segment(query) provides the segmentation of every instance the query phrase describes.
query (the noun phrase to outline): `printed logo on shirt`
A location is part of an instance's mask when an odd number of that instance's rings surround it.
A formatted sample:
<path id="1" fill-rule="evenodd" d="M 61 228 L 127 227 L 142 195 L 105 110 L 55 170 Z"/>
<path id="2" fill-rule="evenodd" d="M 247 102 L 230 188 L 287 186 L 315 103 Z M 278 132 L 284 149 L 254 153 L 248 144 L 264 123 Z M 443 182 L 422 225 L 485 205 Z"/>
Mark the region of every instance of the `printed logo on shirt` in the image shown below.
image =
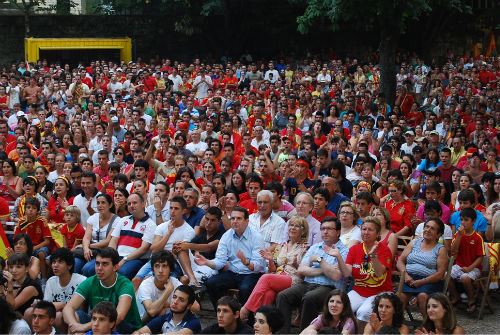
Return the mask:
<path id="1" fill-rule="evenodd" d="M 125 219 L 123 226 L 125 227 L 128 223 L 127 219 L 126 221 Z"/>
<path id="2" fill-rule="evenodd" d="M 142 226 L 141 224 L 140 231 L 143 232 L 144 232 L 147 226 L 148 225 L 144 224 Z"/>

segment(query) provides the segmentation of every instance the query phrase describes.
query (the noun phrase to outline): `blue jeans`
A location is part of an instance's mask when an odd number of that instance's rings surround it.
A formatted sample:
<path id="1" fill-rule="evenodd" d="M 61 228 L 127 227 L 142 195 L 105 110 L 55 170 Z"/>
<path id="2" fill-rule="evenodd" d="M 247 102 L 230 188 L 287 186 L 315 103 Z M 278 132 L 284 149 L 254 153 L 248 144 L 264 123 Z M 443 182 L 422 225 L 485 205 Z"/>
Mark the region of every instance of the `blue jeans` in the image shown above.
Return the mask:
<path id="1" fill-rule="evenodd" d="M 51 250 L 47 247 L 43 247 L 33 251 L 33 256 L 38 257 L 38 256 L 40 252 L 44 252 L 46 259 L 48 255 L 49 257 L 50 251 Z"/>
<path id="2" fill-rule="evenodd" d="M 86 263 L 85 264 L 81 270 L 82 275 L 86 276 L 88 278 L 94 275 L 95 275 L 95 259 L 90 259 L 92 260 Z M 76 262 L 75 265 L 76 267 Z"/>
<path id="3" fill-rule="evenodd" d="M 119 324 L 117 325 L 117 329 L 118 333 L 123 334 L 130 334 L 136 330 L 138 330 L 131 324 L 124 320 Z M 91 315 L 82 310 L 77 310 L 76 313 L 78 316 L 80 323 L 81 324 L 85 324 L 91 322 Z"/>
<path id="4" fill-rule="evenodd" d="M 124 263 L 118 272 L 119 273 L 124 276 L 131 280 L 143 266 L 146 262 L 146 260 L 142 259 L 133 259 L 135 260 L 130 260 Z M 124 257 L 120 257 L 121 260 Z"/>
<path id="5" fill-rule="evenodd" d="M 260 276 L 260 274 L 238 274 L 231 271 L 225 271 L 211 277 L 206 281 L 207 291 L 215 310 L 217 310 L 217 302 L 220 297 L 222 297 L 227 289 L 239 289 L 238 299 L 242 306 L 244 305 L 248 299 Z"/>
<path id="6" fill-rule="evenodd" d="M 87 260 L 78 257 L 74 257 L 74 267 L 73 272 L 81 274 L 82 272 L 83 266 L 85 265 L 86 261 Z"/>
<path id="7" fill-rule="evenodd" d="M 151 265 L 151 261 L 149 261 L 143 266 L 142 266 L 135 276 L 141 279 L 146 279 L 144 278 L 149 277 L 153 276 L 153 273 Z M 174 264 L 174 270 L 171 276 L 177 279 L 183 275 L 183 271 L 182 268 L 177 261 Z"/>

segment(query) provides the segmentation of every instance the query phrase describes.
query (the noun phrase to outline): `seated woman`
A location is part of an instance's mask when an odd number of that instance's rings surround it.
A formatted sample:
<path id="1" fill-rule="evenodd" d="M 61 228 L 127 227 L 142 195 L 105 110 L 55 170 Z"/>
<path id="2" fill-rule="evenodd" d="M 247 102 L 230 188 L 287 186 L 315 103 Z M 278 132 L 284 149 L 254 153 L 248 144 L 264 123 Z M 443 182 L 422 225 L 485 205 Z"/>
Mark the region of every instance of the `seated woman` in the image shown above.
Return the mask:
<path id="1" fill-rule="evenodd" d="M 268 268 L 269 272 L 265 274 L 260 278 L 246 303 L 240 310 L 240 319 L 246 320 L 250 312 L 255 312 L 260 306 L 273 304 L 278 293 L 290 287 L 294 283 L 302 281 L 302 278 L 297 274 L 297 270 L 300 263 L 308 248 L 307 240 L 309 233 L 306 219 L 295 215 L 288 223 L 288 231 L 289 241 L 276 247 L 274 251 L 274 256 L 270 251 L 262 250 L 261 254 L 268 262 Z"/>
<path id="2" fill-rule="evenodd" d="M 319 330 L 325 327 L 334 327 L 341 331 L 341 334 L 357 334 L 357 328 L 356 319 L 352 310 L 349 298 L 346 292 L 340 289 L 333 289 L 327 296 L 323 308 L 323 312 L 317 318 L 312 321 L 310 325 L 301 332 L 301 335 L 313 335 L 317 334 Z"/>
<path id="3" fill-rule="evenodd" d="M 41 287 L 37 282 L 30 278 L 28 274 L 29 268 L 29 257 L 23 253 L 16 253 L 8 258 L 8 271 L 4 271 L 3 274 L 7 281 L 7 293 L 5 298 L 10 305 L 19 313 L 24 314 L 25 310 L 31 306 L 35 299 L 43 299 L 43 292 Z"/>
<path id="4" fill-rule="evenodd" d="M 402 303 L 396 294 L 388 293 L 384 293 L 378 295 L 375 299 L 373 308 L 373 312 L 370 316 L 370 322 L 365 327 L 364 334 L 376 334 L 378 333 L 385 334 L 379 331 L 383 328 L 381 327 L 389 326 L 394 327 L 399 330 L 399 334 L 409 334 L 409 330 L 407 326 L 403 324 L 404 320 L 404 311 Z"/>
<path id="5" fill-rule="evenodd" d="M 354 203 L 349 201 L 345 201 L 340 204 L 338 212 L 338 217 L 341 224 L 341 230 L 340 239 L 344 245 L 345 245 L 349 248 L 357 244 L 361 243 L 361 231 L 357 224 L 360 216 L 358 209 Z"/>
<path id="6" fill-rule="evenodd" d="M 111 198 L 108 194 L 99 194 L 97 197 L 97 212 L 91 216 L 89 218 L 86 224 L 86 229 L 81 246 L 81 250 L 74 251 L 75 257 L 75 263 L 74 272 L 79 273 L 83 272 L 88 277 L 95 273 L 95 264 L 94 255 L 96 249 L 107 247 L 111 239 L 111 234 L 115 220 L 120 218 L 115 213 L 115 206 Z"/>
<path id="7" fill-rule="evenodd" d="M 58 177 L 54 183 L 54 192 L 52 197 L 49 201 L 47 207 L 47 211 L 46 216 L 47 222 L 51 223 L 56 223 L 60 224 L 64 223 L 64 209 L 68 206 L 73 204 L 74 196 L 72 187 L 69 181 L 66 177 Z"/>
<path id="8" fill-rule="evenodd" d="M 425 224 L 423 230 L 423 238 L 418 238 L 413 240 L 407 245 L 397 261 L 397 267 L 399 271 L 406 271 L 405 276 L 405 282 L 403 287 L 403 291 L 400 296 L 405 307 L 410 298 L 416 296 L 416 301 L 424 318 L 426 314 L 426 308 L 425 304 L 427 300 L 428 294 L 434 293 L 442 290 L 442 280 L 446 271 L 448 260 L 446 248 L 438 240 L 444 232 L 444 223 L 438 218 L 431 218 Z"/>
<path id="9" fill-rule="evenodd" d="M 256 312 L 255 318 L 254 329 L 254 334 L 277 334 L 282 327 L 284 323 L 284 318 L 281 312 L 274 306 L 270 305 L 266 305 L 260 307 Z"/>
<path id="10" fill-rule="evenodd" d="M 14 206 L 14 210 L 11 215 L 14 221 L 18 222 L 19 218 L 23 217 L 25 214 L 25 203 L 26 199 L 32 197 L 36 197 L 40 201 L 41 205 L 41 215 L 43 216 L 48 203 L 48 201 L 41 195 L 37 191 L 39 186 L 38 181 L 35 177 L 31 176 L 27 176 L 23 181 L 23 188 L 24 194 L 16 199 Z"/>
<path id="11" fill-rule="evenodd" d="M 28 267 L 28 272 L 31 279 L 36 280 L 40 273 L 40 261 L 36 256 L 32 256 L 33 252 L 33 246 L 31 238 L 26 234 L 20 234 L 15 236 L 12 244 L 14 248 L 7 248 L 6 251 L 8 257 L 12 256 L 15 253 L 23 253 L 27 255 L 30 259 Z"/>
<path id="12" fill-rule="evenodd" d="M 422 326 L 422 330 L 417 329 L 414 334 L 465 334 L 465 330 L 461 326 L 457 325 L 454 309 L 447 295 L 440 293 L 434 293 L 429 296 L 426 303 L 427 315 L 424 319 Z"/>
<path id="13" fill-rule="evenodd" d="M 399 180 L 394 180 L 389 184 L 388 189 L 391 198 L 385 202 L 383 206 L 389 211 L 391 219 L 391 227 L 397 236 L 409 236 L 412 227 L 411 218 L 416 212 L 413 204 L 410 199 L 406 196 L 407 188 L 404 182 Z"/>
<path id="14" fill-rule="evenodd" d="M 393 291 L 391 275 L 393 257 L 391 251 L 385 244 L 379 243 L 381 227 L 379 220 L 372 216 L 364 217 L 361 231 L 362 243 L 352 246 L 349 251 L 346 261 L 347 270 L 353 279 L 353 288 L 348 294 L 352 308 L 356 315 L 359 322 L 358 326 L 364 328 L 365 324 L 370 321 L 370 316 L 372 309 L 372 304 L 376 296 L 381 293 Z"/>
<path id="15" fill-rule="evenodd" d="M 380 243 L 386 244 L 392 252 L 394 256 L 397 249 L 397 238 L 395 234 L 391 231 L 390 222 L 390 215 L 387 209 L 382 207 L 374 206 L 371 211 L 371 215 L 379 219 L 381 226 L 380 239 Z"/>

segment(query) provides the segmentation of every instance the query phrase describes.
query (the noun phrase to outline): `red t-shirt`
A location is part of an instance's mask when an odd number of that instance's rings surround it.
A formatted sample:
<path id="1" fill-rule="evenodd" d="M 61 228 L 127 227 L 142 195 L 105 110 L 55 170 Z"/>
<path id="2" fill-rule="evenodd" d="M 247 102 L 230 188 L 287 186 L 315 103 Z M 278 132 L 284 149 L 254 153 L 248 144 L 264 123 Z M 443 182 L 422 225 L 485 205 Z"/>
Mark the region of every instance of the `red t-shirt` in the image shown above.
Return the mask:
<path id="1" fill-rule="evenodd" d="M 61 234 L 64 236 L 66 242 L 67 248 L 72 249 L 77 241 L 82 241 L 85 234 L 85 230 L 81 224 L 77 224 L 73 230 L 69 230 L 68 224 L 64 224 L 60 229 Z"/>
<path id="2" fill-rule="evenodd" d="M 336 217 L 336 215 L 332 212 L 327 209 L 326 210 L 323 216 L 319 217 L 317 216 L 316 211 L 315 209 L 314 209 L 311 214 L 314 218 L 320 222 L 326 217 L 330 216 L 332 217 Z"/>
<path id="3" fill-rule="evenodd" d="M 405 200 L 395 206 L 393 198 L 384 204 L 384 207 L 389 211 L 391 219 L 391 228 L 394 232 L 398 232 L 405 227 L 412 227 L 412 224 L 410 220 L 410 216 L 415 214 L 415 209 L 413 203 L 409 200 Z"/>
<path id="4" fill-rule="evenodd" d="M 365 261 L 364 257 L 369 252 L 365 250 L 364 243 L 352 246 L 349 251 L 346 261 L 346 264 L 352 265 L 352 277 L 354 280 L 353 290 L 363 297 L 369 297 L 384 292 L 393 292 L 391 275 L 392 263 L 392 254 L 389 248 L 384 244 L 379 244 L 377 251 L 377 255 L 380 262 L 386 269 L 382 276 L 376 277 L 373 267 L 371 262 L 368 263 L 368 270 L 363 270 L 362 272 L 361 266 Z M 372 257 L 370 255 L 368 259 L 370 262 Z"/>
<path id="5" fill-rule="evenodd" d="M 52 238 L 51 232 L 49 227 L 45 218 L 40 216 L 33 222 L 28 224 L 28 225 L 23 227 L 23 225 L 26 221 L 26 217 L 21 218 L 18 225 L 15 230 L 14 237 L 22 233 L 27 234 L 31 238 L 33 246 L 35 246 L 43 242 L 44 238 L 49 237 L 47 238 Z"/>
<path id="6" fill-rule="evenodd" d="M 251 199 L 247 199 L 249 200 L 240 201 L 239 207 L 240 206 L 247 209 L 250 215 L 258 212 L 258 208 L 256 203 L 254 203 Z"/>
<path id="7" fill-rule="evenodd" d="M 462 267 L 466 267 L 471 265 L 477 257 L 485 255 L 485 251 L 483 238 L 474 230 L 470 235 L 462 234 L 459 247 L 458 252 L 455 256 L 456 264 Z M 457 231 L 454 236 L 452 243 L 454 243 L 458 233 Z M 482 266 L 480 263 L 479 270 L 482 271 Z"/>
<path id="8" fill-rule="evenodd" d="M 57 223 L 64 223 L 64 208 L 62 208 L 59 204 L 58 200 L 56 198 L 52 197 L 49 201 L 47 207 L 47 211 L 50 212 L 50 221 Z M 74 197 L 68 198 L 68 202 L 71 206 L 73 203 Z"/>

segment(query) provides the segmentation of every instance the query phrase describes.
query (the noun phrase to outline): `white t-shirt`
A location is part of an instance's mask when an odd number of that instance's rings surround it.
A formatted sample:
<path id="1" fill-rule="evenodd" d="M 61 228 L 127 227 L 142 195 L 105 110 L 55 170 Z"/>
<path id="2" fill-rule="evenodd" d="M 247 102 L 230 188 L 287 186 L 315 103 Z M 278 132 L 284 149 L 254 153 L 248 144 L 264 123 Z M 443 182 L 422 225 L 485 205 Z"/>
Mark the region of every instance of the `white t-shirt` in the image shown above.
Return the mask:
<path id="1" fill-rule="evenodd" d="M 88 202 L 86 198 L 80 194 L 76 196 L 75 197 L 73 201 L 73 205 L 77 206 L 80 210 L 81 214 L 81 222 L 83 227 L 86 228 L 86 224 L 90 216 L 89 211 L 88 213 L 87 206 Z M 96 213 L 97 211 L 97 197 L 100 193 L 99 191 L 91 200 L 91 207 Z"/>
<path id="2" fill-rule="evenodd" d="M 185 241 L 189 242 L 195 237 L 195 233 L 193 228 L 185 221 L 184 221 L 183 225 L 175 229 L 174 231 L 165 245 L 164 250 L 172 250 L 174 242 L 179 241 Z M 154 235 L 165 236 L 168 232 L 168 228 L 169 220 L 157 226 Z"/>
<path id="3" fill-rule="evenodd" d="M 134 225 L 135 220 L 132 216 L 128 216 L 116 221 L 115 227 L 112 233 L 112 237 L 120 238 L 122 235 L 128 237 L 127 242 L 138 242 L 136 241 L 132 241 L 133 238 L 139 239 L 138 234 L 141 240 L 152 244 L 156 227 L 156 223 L 148 216 L 142 219 Z M 124 257 L 134 252 L 137 248 L 124 243 L 120 244 L 120 241 L 117 248 L 120 257 Z M 147 259 L 150 255 L 150 251 L 147 251 L 140 259 Z"/>
<path id="4" fill-rule="evenodd" d="M 201 74 L 195 78 L 195 80 L 192 86 L 196 86 L 199 82 L 200 83 L 197 87 L 197 93 L 196 95 L 199 100 L 204 99 L 207 95 L 208 89 L 211 87 L 208 85 L 212 85 L 212 81 L 210 77 L 211 76 L 206 75 L 204 76 L 205 78 L 205 82 L 201 82 L 202 80 Z"/>
<path id="5" fill-rule="evenodd" d="M 9 329 L 9 334 L 32 334 L 30 327 L 27 322 L 23 319 L 16 319 L 12 324 L 10 330 Z"/>
<path id="6" fill-rule="evenodd" d="M 179 86 L 182 82 L 182 77 L 179 75 L 175 76 L 172 74 L 171 73 L 168 77 L 173 83 L 173 91 L 178 91 Z"/>
<path id="7" fill-rule="evenodd" d="M 453 236 L 451 228 L 449 225 L 445 224 L 444 227 L 444 234 L 439 237 L 438 243 L 444 244 L 444 240 L 452 240 Z M 417 227 L 415 231 L 415 238 L 423 238 L 423 234 L 424 222 L 421 222 Z"/>
<path id="8" fill-rule="evenodd" d="M 186 145 L 186 149 L 190 151 L 194 154 L 197 155 L 201 152 L 204 152 L 208 147 L 207 143 L 200 141 L 200 142 L 196 144 L 193 142 L 191 142 Z"/>
<path id="9" fill-rule="evenodd" d="M 10 100 L 9 105 L 9 109 L 13 109 L 14 104 L 19 103 L 20 103 L 20 90 L 21 90 L 19 85 L 15 86 L 16 87 L 7 86 L 7 90 L 6 93 L 9 94 Z"/>
<path id="10" fill-rule="evenodd" d="M 53 183 L 57 180 L 58 176 L 59 177 L 64 175 L 58 175 L 57 170 L 53 170 L 55 171 L 50 172 L 47 178 L 47 179 Z"/>
<path id="11" fill-rule="evenodd" d="M 77 273 L 73 273 L 70 282 L 64 287 L 60 286 L 59 276 L 53 276 L 47 280 L 43 300 L 51 302 L 63 302 L 67 303 L 75 293 L 77 288 L 87 277 Z"/>
<path id="12" fill-rule="evenodd" d="M 162 290 L 158 289 L 154 282 L 154 277 L 149 277 L 142 282 L 139 287 L 137 293 L 136 297 L 136 301 L 141 319 L 142 319 L 146 312 L 143 302 L 149 300 L 153 302 L 157 301 L 163 293 L 164 289 Z M 169 305 L 167 302 L 171 301 L 173 293 L 178 286 L 182 284 L 179 280 L 173 277 L 169 278 L 173 285 L 173 289 L 170 295 L 164 305 Z M 170 311 L 167 307 L 166 314 Z"/>
<path id="13" fill-rule="evenodd" d="M 361 234 L 361 229 L 358 227 L 360 226 L 354 226 L 354 228 L 348 232 L 344 234 L 340 235 L 340 239 L 345 246 L 346 244 L 346 246 L 353 241 L 362 241 Z"/>
<path id="14" fill-rule="evenodd" d="M 106 234 L 108 230 L 108 227 L 111 222 L 101 228 L 99 228 L 99 215 L 100 217 L 99 211 L 88 218 L 87 223 L 88 224 L 92 226 L 92 230 L 91 243 L 95 243 L 98 242 L 103 241 L 107 238 Z M 116 223 L 121 218 L 117 217 L 114 221 L 112 225 L 112 229 Z"/>

